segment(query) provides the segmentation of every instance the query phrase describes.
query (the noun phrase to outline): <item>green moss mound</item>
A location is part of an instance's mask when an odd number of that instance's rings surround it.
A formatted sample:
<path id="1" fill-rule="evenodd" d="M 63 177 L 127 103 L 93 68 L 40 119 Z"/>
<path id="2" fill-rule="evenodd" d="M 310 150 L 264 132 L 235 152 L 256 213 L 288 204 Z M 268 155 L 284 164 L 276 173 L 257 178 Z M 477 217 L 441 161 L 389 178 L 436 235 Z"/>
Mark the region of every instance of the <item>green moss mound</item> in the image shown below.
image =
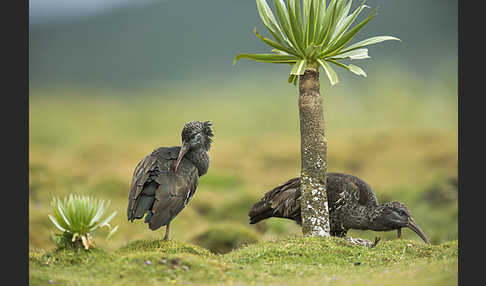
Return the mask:
<path id="1" fill-rule="evenodd" d="M 64 266 L 84 265 L 101 263 L 103 261 L 108 261 L 113 258 L 113 254 L 111 254 L 99 248 L 94 248 L 87 250 L 83 248 L 65 248 L 63 249 L 56 249 L 52 251 L 47 252 L 42 250 L 35 250 L 29 252 L 29 264 L 43 267 Z"/>
<path id="2" fill-rule="evenodd" d="M 47 251 L 34 249 L 29 252 L 29 277 L 32 285 L 142 285 L 328 285 L 420 285 L 457 285 L 458 245 L 457 240 L 435 245 L 431 245 L 409 240 L 382 240 L 373 249 L 354 245 L 341 238 L 315 238 L 291 237 L 279 240 L 259 242 L 241 247 L 226 254 L 216 255 L 196 245 L 174 241 L 146 240 L 135 241 L 113 252 L 106 252 L 99 248 L 88 251 L 80 250 Z"/>
<path id="3" fill-rule="evenodd" d="M 198 245 L 210 250 L 212 253 L 223 254 L 246 245 L 258 242 L 259 238 L 259 234 L 252 230 L 238 225 L 226 224 L 221 224 L 212 227 L 195 237 L 192 241 Z"/>
<path id="4" fill-rule="evenodd" d="M 403 240 L 381 241 L 373 248 L 354 245 L 348 241 L 337 237 L 323 238 L 305 237 L 298 237 L 275 241 L 263 242 L 245 247 L 228 254 L 237 263 L 242 264 L 259 265 L 285 262 L 288 263 L 309 264 L 336 265 L 364 265 L 373 266 L 384 265 L 392 263 L 407 263 L 419 259 L 432 259 L 457 258 L 458 245 L 456 240 L 439 245 L 434 245 L 426 244 L 410 240 Z"/>
<path id="5" fill-rule="evenodd" d="M 210 255 L 209 251 L 198 246 L 186 243 L 170 240 L 137 240 L 126 245 L 117 250 L 117 253 L 119 253 L 153 251 L 159 252 L 167 254 L 180 254 L 185 253 L 205 256 Z"/>

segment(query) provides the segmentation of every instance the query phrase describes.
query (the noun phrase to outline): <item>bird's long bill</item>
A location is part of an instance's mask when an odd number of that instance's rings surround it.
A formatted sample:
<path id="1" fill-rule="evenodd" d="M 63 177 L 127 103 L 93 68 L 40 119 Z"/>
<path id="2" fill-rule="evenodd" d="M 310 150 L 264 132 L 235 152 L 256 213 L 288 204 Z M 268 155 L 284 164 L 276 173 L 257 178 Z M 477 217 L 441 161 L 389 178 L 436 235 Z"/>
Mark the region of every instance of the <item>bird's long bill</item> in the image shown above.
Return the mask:
<path id="1" fill-rule="evenodd" d="M 183 142 L 180 150 L 178 156 L 175 166 L 175 172 L 177 172 L 178 167 L 180 163 L 180 162 L 189 149 L 189 144 L 185 142 Z"/>
<path id="2" fill-rule="evenodd" d="M 423 239 L 425 243 L 430 243 L 423 231 L 420 228 L 413 220 L 409 220 L 407 227 L 411 229 L 419 236 Z"/>

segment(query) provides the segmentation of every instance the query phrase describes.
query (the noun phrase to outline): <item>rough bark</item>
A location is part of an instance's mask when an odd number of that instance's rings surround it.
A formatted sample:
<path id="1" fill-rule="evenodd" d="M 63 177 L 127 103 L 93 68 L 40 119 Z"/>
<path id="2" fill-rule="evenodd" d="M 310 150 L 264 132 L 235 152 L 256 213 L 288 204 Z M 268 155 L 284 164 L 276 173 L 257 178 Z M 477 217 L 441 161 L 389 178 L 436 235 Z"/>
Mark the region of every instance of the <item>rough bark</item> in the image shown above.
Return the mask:
<path id="1" fill-rule="evenodd" d="M 328 202 L 326 190 L 327 154 L 327 140 L 325 136 L 325 124 L 323 112 L 323 100 L 319 92 L 319 71 L 308 68 L 305 72 L 299 79 L 299 108 L 301 140 L 301 204 L 302 230 L 304 236 L 318 236 L 325 237 L 330 236 L 330 231 Z"/>

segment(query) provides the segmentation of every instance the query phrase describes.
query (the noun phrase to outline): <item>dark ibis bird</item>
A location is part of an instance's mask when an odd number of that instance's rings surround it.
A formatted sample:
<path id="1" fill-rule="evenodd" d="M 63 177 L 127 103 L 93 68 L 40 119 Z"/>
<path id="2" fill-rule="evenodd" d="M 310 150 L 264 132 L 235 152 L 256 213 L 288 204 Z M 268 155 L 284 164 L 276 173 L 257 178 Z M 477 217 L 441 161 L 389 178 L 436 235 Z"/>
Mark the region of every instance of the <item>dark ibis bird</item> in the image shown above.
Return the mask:
<path id="1" fill-rule="evenodd" d="M 185 124 L 182 131 L 182 146 L 162 147 L 156 149 L 140 161 L 134 170 L 130 188 L 127 212 L 128 220 L 141 219 L 146 213 L 145 220 L 151 230 L 155 230 L 166 225 L 164 240 L 169 240 L 169 227 L 171 222 L 182 209 L 186 206 L 193 196 L 197 187 L 199 177 L 207 173 L 210 160 L 208 154 L 212 141 L 213 134 L 211 122 L 192 121 Z"/>
<path id="2" fill-rule="evenodd" d="M 413 219 L 409 210 L 404 204 L 396 201 L 379 204 L 372 188 L 364 181 L 352 175 L 339 173 L 327 173 L 326 177 L 328 201 L 330 220 L 330 234 L 334 236 L 345 237 L 349 229 L 384 231 L 396 230 L 400 239 L 402 227 L 410 228 L 423 240 L 429 244 L 429 240 Z M 262 220 L 272 217 L 291 219 L 301 225 L 301 188 L 300 176 L 290 180 L 266 193 L 262 199 L 255 204 L 249 212 L 250 224 L 255 224 Z"/>

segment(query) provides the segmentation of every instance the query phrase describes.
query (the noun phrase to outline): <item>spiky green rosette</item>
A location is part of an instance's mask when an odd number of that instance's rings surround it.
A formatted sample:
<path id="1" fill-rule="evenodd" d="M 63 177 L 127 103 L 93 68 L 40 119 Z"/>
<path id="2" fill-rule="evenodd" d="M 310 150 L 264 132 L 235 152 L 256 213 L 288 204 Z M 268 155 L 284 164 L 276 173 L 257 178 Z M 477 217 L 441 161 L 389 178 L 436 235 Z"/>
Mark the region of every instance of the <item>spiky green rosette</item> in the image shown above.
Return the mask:
<path id="1" fill-rule="evenodd" d="M 353 12 L 349 14 L 352 0 L 331 0 L 327 6 L 325 0 L 302 0 L 302 5 L 300 0 L 287 0 L 287 7 L 283 0 L 274 0 L 274 5 L 276 17 L 265 0 L 256 0 L 260 17 L 274 40 L 264 37 L 254 30 L 257 37 L 273 48 L 272 53 L 268 54 L 238 54 L 234 60 L 234 65 L 241 57 L 261 62 L 293 65 L 288 81 L 296 86 L 298 77 L 308 68 L 318 69 L 322 67 L 330 81 L 332 85 L 338 83 L 338 77 L 331 65 L 340 66 L 358 75 L 366 77 L 366 73 L 359 67 L 353 64 L 346 64 L 341 61 L 369 58 L 366 46 L 389 40 L 401 40 L 391 36 L 377 36 L 349 45 L 348 44 L 359 31 L 376 15 L 376 9 L 371 12 L 369 16 L 360 23 L 351 28 L 352 24 L 363 10 L 370 7 L 365 5 L 366 0 Z"/>
<path id="2" fill-rule="evenodd" d="M 53 215 L 48 215 L 49 218 L 56 227 L 63 232 L 62 237 L 71 239 L 73 245 L 80 242 L 86 250 L 93 246 L 94 246 L 91 235 L 97 228 L 105 226 L 111 229 L 107 237 L 109 239 L 118 228 L 118 226 L 111 228 L 109 222 L 113 219 L 117 212 L 116 211 L 107 217 L 103 219 L 102 218 L 109 206 L 110 202 L 105 204 L 105 201 L 85 196 L 71 195 L 63 200 L 56 197 L 54 197 L 51 203 L 51 208 Z"/>

